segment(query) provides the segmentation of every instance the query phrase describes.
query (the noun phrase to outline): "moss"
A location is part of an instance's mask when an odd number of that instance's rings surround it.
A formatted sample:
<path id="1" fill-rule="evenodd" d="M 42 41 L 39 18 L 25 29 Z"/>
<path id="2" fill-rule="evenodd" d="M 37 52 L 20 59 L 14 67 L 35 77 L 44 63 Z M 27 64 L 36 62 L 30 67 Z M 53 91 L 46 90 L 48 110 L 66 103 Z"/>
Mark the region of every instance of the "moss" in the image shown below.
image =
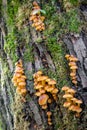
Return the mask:
<path id="1" fill-rule="evenodd" d="M 26 43 L 25 48 L 26 46 L 24 54 L 23 58 L 24 56 L 24 61 L 27 62 L 32 62 L 33 60 L 32 47 L 30 46 Z"/>
<path id="2" fill-rule="evenodd" d="M 66 77 L 67 77 L 66 65 L 64 57 L 65 53 L 64 51 L 63 44 L 61 43 L 57 43 L 57 42 L 56 38 L 51 38 L 49 39 L 48 40 L 48 45 L 47 43 L 48 50 L 50 50 L 51 55 L 53 59 L 54 64 L 56 68 L 56 73 L 53 72 L 54 73 L 52 77 L 53 77 L 57 80 L 58 84 L 59 89 L 60 88 L 64 85 L 66 84 L 67 86 L 68 82 Z M 52 70 L 48 72 L 50 76 L 50 73 L 52 75 Z"/>
<path id="3" fill-rule="evenodd" d="M 23 117 L 24 117 L 23 109 L 23 105 L 22 98 L 21 96 L 16 94 L 15 97 L 15 101 L 13 105 L 14 119 L 14 130 L 19 130 L 23 129 L 24 130 L 28 130 L 29 128 L 28 129 L 29 125 L 29 122 L 25 121 Z"/>
<path id="4" fill-rule="evenodd" d="M 14 64 L 16 62 L 18 58 L 16 52 L 17 45 L 16 40 L 16 38 L 14 32 L 10 33 L 9 33 L 7 37 L 6 35 L 6 44 L 5 42 L 4 48 L 5 52 L 10 55 L 13 62 Z"/>

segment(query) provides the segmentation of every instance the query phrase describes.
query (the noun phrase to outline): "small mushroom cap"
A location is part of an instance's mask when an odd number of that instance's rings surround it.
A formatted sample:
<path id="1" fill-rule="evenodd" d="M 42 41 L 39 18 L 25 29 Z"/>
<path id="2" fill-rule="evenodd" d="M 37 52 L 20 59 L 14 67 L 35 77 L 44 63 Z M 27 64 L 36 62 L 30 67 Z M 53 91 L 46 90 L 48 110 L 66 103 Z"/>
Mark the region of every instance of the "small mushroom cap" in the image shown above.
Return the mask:
<path id="1" fill-rule="evenodd" d="M 56 81 L 55 80 L 51 80 L 47 83 L 50 85 L 55 85 L 56 83 Z"/>
<path id="2" fill-rule="evenodd" d="M 65 99 L 69 98 L 73 98 L 74 97 L 70 94 L 66 94 L 62 96 L 64 97 L 62 98 L 67 98 Z"/>
<path id="3" fill-rule="evenodd" d="M 46 90 L 46 91 L 51 87 L 47 85 L 45 87 L 44 85 L 44 90 Z"/>
<path id="4" fill-rule="evenodd" d="M 40 92 L 36 92 L 35 95 L 39 97 L 40 95 L 41 97 L 41 93 Z"/>
<path id="5" fill-rule="evenodd" d="M 80 113 L 82 110 L 83 109 L 77 106 L 74 106 L 74 107 L 73 111 L 77 111 L 75 112 Z"/>
<path id="6" fill-rule="evenodd" d="M 78 77 L 74 76 L 70 78 L 73 80 L 76 80 L 77 78 Z"/>
<path id="7" fill-rule="evenodd" d="M 76 66 L 71 66 L 70 69 L 73 70 L 78 69 L 78 67 Z"/>
<path id="8" fill-rule="evenodd" d="M 69 62 L 69 66 L 76 66 L 76 63 L 74 62 Z"/>
<path id="9" fill-rule="evenodd" d="M 75 94 L 77 92 L 73 89 L 70 89 L 66 91 L 71 94 Z"/>
<path id="10" fill-rule="evenodd" d="M 43 109 L 47 109 L 47 105 L 43 105 L 42 108 Z"/>
<path id="11" fill-rule="evenodd" d="M 72 98 L 71 100 L 78 104 L 82 104 L 82 101 L 77 99 L 78 98 Z"/>
<path id="12" fill-rule="evenodd" d="M 49 121 L 47 122 L 51 122 L 51 118 L 46 119 Z"/>
<path id="13" fill-rule="evenodd" d="M 67 59 L 69 59 L 70 55 L 68 54 L 66 54 L 65 57 Z"/>
<path id="14" fill-rule="evenodd" d="M 15 78 L 17 78 L 21 77 L 21 74 L 20 73 L 16 73 L 14 74 Z"/>
<path id="15" fill-rule="evenodd" d="M 37 73 L 38 75 L 42 75 L 43 74 L 42 71 L 38 71 Z"/>
<path id="16" fill-rule="evenodd" d="M 22 68 L 20 69 L 16 68 L 15 71 L 16 72 L 20 73 L 24 73 L 23 69 Z"/>
<path id="17" fill-rule="evenodd" d="M 43 88 L 43 86 L 38 84 L 38 85 L 33 88 L 37 89 Z"/>
<path id="18" fill-rule="evenodd" d="M 71 72 L 73 73 L 70 73 L 71 78 L 72 77 L 76 76 L 76 72 Z"/>
<path id="19" fill-rule="evenodd" d="M 23 78 L 18 78 L 17 81 L 17 83 L 24 82 L 25 82 L 25 79 Z"/>
<path id="20" fill-rule="evenodd" d="M 47 77 L 49 76 L 41 76 L 39 77 L 38 77 L 37 81 L 43 81 L 49 78 Z"/>
<path id="21" fill-rule="evenodd" d="M 52 92 L 54 88 L 54 86 L 50 87 L 45 91 L 49 92 Z"/>
<path id="22" fill-rule="evenodd" d="M 76 106 L 72 105 L 67 109 L 74 111 L 74 107 Z"/>
<path id="23" fill-rule="evenodd" d="M 66 91 L 70 88 L 66 86 L 65 86 L 61 89 L 64 91 Z"/>
<path id="24" fill-rule="evenodd" d="M 49 118 L 52 114 L 52 112 L 48 111 L 47 114 L 47 115 Z"/>
<path id="25" fill-rule="evenodd" d="M 41 106 L 47 104 L 47 101 L 49 97 L 47 94 L 44 94 L 40 96 L 38 100 L 40 106 L 41 104 Z"/>
<path id="26" fill-rule="evenodd" d="M 49 104 L 53 102 L 52 101 L 49 97 L 48 102 Z"/>
<path id="27" fill-rule="evenodd" d="M 79 60 L 75 57 L 73 56 L 68 58 L 70 59 L 68 60 L 76 62 Z"/>
<path id="28" fill-rule="evenodd" d="M 28 92 L 27 91 L 25 87 L 24 89 L 21 89 L 21 94 L 24 95 Z"/>
<path id="29" fill-rule="evenodd" d="M 13 83 L 17 81 L 17 77 L 13 76 L 12 81 Z"/>
<path id="30" fill-rule="evenodd" d="M 68 107 L 72 104 L 70 102 L 66 102 L 62 105 L 67 108 Z"/>
<path id="31" fill-rule="evenodd" d="M 56 93 L 54 94 L 58 93 L 58 89 L 56 88 L 55 87 L 52 91 L 52 93 Z"/>
<path id="32" fill-rule="evenodd" d="M 44 89 L 40 89 L 42 90 L 39 90 L 41 94 L 44 94 L 46 91 Z"/>
<path id="33" fill-rule="evenodd" d="M 72 84 L 73 82 L 76 86 L 77 85 L 77 81 L 76 80 L 72 80 Z"/>
<path id="34" fill-rule="evenodd" d="M 48 122 L 48 125 L 52 125 L 52 122 Z"/>
<path id="35" fill-rule="evenodd" d="M 21 82 L 17 84 L 20 86 L 26 86 L 26 82 Z"/>
<path id="36" fill-rule="evenodd" d="M 27 79 L 25 75 L 22 75 L 21 78 Z"/>
<path id="37" fill-rule="evenodd" d="M 58 99 L 56 95 L 55 96 L 53 95 L 54 100 L 56 101 Z"/>
<path id="38" fill-rule="evenodd" d="M 78 98 L 72 98 L 71 101 L 74 101 L 72 102 L 76 103 L 77 99 Z"/>
<path id="39" fill-rule="evenodd" d="M 47 81 L 45 82 L 48 82 L 52 79 L 49 78 L 45 80 Z"/>

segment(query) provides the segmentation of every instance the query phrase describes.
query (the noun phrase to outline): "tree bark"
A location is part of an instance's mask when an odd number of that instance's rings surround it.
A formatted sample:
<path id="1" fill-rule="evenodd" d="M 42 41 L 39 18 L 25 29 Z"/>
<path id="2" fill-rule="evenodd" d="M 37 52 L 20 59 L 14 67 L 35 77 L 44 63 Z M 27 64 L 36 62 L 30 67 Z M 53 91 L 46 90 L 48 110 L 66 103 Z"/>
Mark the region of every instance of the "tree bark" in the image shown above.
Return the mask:
<path id="1" fill-rule="evenodd" d="M 87 36 L 86 32 L 84 36 L 80 35 L 78 35 L 78 36 L 74 34 L 64 35 L 63 41 L 63 45 L 64 49 L 68 50 L 69 54 L 73 55 L 78 58 L 78 69 L 77 74 L 78 88 L 75 88 L 75 86 L 71 85 L 71 83 L 67 81 L 69 85 L 73 88 L 77 90 L 77 95 L 75 96 L 82 100 L 83 102 L 82 106 L 83 110 L 81 114 L 81 117 L 78 119 L 71 113 L 66 110 L 63 106 L 64 101 L 62 97 L 64 95 L 63 94 L 59 85 L 59 83 L 57 87 L 58 87 L 60 91 L 58 95 L 58 101 L 52 103 L 47 110 L 42 110 L 38 103 L 38 99 L 35 95 L 33 76 L 33 74 L 39 70 L 43 70 L 43 71 L 47 76 L 47 74 L 52 77 L 51 74 L 53 74 L 55 80 L 56 78 L 55 74 L 56 75 L 60 77 L 57 73 L 58 73 L 57 69 L 64 69 L 59 66 L 61 66 L 60 61 L 56 63 L 50 50 L 48 49 L 46 36 L 44 36 L 44 34 L 45 33 L 36 31 L 35 29 L 31 27 L 31 23 L 30 21 L 26 22 L 25 26 L 24 27 L 26 28 L 22 28 L 22 33 L 21 38 L 19 37 L 16 38 L 15 41 L 17 45 L 15 51 L 15 52 L 17 56 L 16 62 L 20 59 L 22 59 L 25 72 L 25 74 L 27 77 L 27 85 L 26 87 L 28 92 L 25 98 L 22 97 L 17 94 L 13 85 L 11 81 L 12 78 L 15 70 L 15 64 L 13 59 L 10 53 L 6 52 L 5 47 L 7 43 L 6 37 L 7 37 L 10 32 L 11 34 L 14 27 L 14 24 L 12 27 L 8 25 L 8 17 L 7 10 L 9 2 L 10 1 L 6 1 L 2 0 L 2 5 L 5 9 L 4 14 L 0 16 L 0 79 L 1 77 L 0 86 L 0 117 L 2 121 L 2 129 L 5 130 L 59 130 L 82 130 L 87 128 L 86 122 L 87 118 L 86 104 L 87 104 L 87 72 L 87 47 L 86 42 Z M 52 10 L 55 5 L 56 8 L 56 13 L 63 9 L 59 9 L 61 4 L 60 2 L 47 1 L 41 0 L 43 1 L 37 1 L 39 5 L 45 5 L 51 2 Z M 48 110 L 52 111 L 52 126 L 49 126 L 47 122 L 47 118 L 46 113 Z M 31 48 L 30 57 L 31 59 L 26 60 L 25 55 L 25 53 L 30 51 L 29 50 L 27 50 Z M 29 0 L 29 6 L 31 11 L 32 0 Z M 66 73 L 66 79 L 70 80 L 68 75 Z M 21 34 L 21 31 L 16 30 L 18 32 L 15 32 Z M 62 81 L 56 80 L 59 82 L 63 82 L 63 80 L 61 76 Z M 22 5 L 23 4 L 19 4 L 19 9 Z M 41 40 L 38 44 L 38 39 L 42 39 Z M 13 8 L 16 8 L 14 6 L 14 1 L 13 1 Z M 54 33 L 52 37 L 54 38 L 55 32 L 54 30 Z M 63 55 L 64 62 L 66 62 Z M 66 70 L 68 74 L 70 72 L 65 69 Z M 59 37 L 59 41 L 61 41 L 60 39 Z M 23 2 L 18 2 L 21 3 Z"/>

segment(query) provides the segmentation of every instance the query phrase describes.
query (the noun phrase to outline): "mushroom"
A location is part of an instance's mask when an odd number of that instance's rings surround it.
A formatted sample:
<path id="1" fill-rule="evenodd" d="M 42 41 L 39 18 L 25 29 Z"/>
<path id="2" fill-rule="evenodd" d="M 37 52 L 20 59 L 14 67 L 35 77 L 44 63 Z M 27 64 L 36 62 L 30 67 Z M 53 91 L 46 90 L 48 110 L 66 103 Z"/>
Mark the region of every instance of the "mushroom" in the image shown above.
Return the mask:
<path id="1" fill-rule="evenodd" d="M 68 107 L 72 104 L 70 102 L 66 102 L 62 105 L 67 108 Z"/>
<path id="2" fill-rule="evenodd" d="M 25 96 L 27 92 L 26 88 L 22 89 L 21 88 L 21 93 L 24 97 Z"/>
<path id="3" fill-rule="evenodd" d="M 33 87 L 36 89 L 40 89 L 44 87 L 40 84 L 41 85 L 37 84 L 39 85 Z"/>
<path id="4" fill-rule="evenodd" d="M 47 105 L 42 105 L 42 109 L 47 109 Z"/>
<path id="5" fill-rule="evenodd" d="M 58 94 L 56 93 L 58 93 L 58 89 L 56 88 L 55 87 L 52 91 L 52 93 Z"/>
<path id="6" fill-rule="evenodd" d="M 77 81 L 76 80 L 72 80 L 72 84 L 73 82 L 76 86 L 77 85 Z"/>
<path id="7" fill-rule="evenodd" d="M 45 83 L 45 80 L 48 79 L 48 76 L 40 76 L 37 80 L 37 81 L 41 81 L 41 82 L 44 87 Z"/>
<path id="8" fill-rule="evenodd" d="M 52 112 L 48 111 L 47 114 L 47 115 L 49 118 L 52 114 Z"/>
<path id="9" fill-rule="evenodd" d="M 21 86 L 26 86 L 26 82 L 19 82 L 18 85 Z"/>
<path id="10" fill-rule="evenodd" d="M 76 66 L 76 63 L 74 62 L 69 62 L 69 66 L 71 67 L 72 66 Z"/>
<path id="11" fill-rule="evenodd" d="M 70 94 L 66 94 L 62 97 L 66 99 L 68 99 L 66 100 L 70 102 L 72 100 L 70 99 L 74 97 Z"/>
<path id="12" fill-rule="evenodd" d="M 53 102 L 52 101 L 49 97 L 48 102 L 49 104 Z"/>
<path id="13" fill-rule="evenodd" d="M 48 122 L 49 125 L 52 125 L 52 122 Z"/>
<path id="14" fill-rule="evenodd" d="M 65 57 L 67 60 L 69 59 L 70 55 L 68 54 L 66 54 Z"/>
<path id="15" fill-rule="evenodd" d="M 75 66 L 71 66 L 70 68 L 71 70 L 75 70 L 79 67 Z"/>
<path id="16" fill-rule="evenodd" d="M 82 104 L 82 101 L 77 99 L 78 98 L 76 98 L 70 99 L 74 102 L 72 103 L 76 103 L 80 108 L 80 104 Z"/>
<path id="17" fill-rule="evenodd" d="M 66 92 L 68 89 L 69 91 L 69 87 L 67 86 L 65 86 L 61 89 Z"/>
<path id="18" fill-rule="evenodd" d="M 41 97 L 41 93 L 39 91 L 34 94 L 39 97 L 40 95 Z"/>
<path id="19" fill-rule="evenodd" d="M 75 72 L 71 72 L 70 75 L 72 77 L 76 76 L 76 73 Z"/>
<path id="20" fill-rule="evenodd" d="M 49 97 L 47 94 L 43 94 L 39 97 L 38 101 L 40 106 L 41 105 L 42 106 L 47 104 L 47 101 Z"/>
<path id="21" fill-rule="evenodd" d="M 73 95 L 77 92 L 73 89 L 68 89 L 67 92 L 72 95 Z"/>

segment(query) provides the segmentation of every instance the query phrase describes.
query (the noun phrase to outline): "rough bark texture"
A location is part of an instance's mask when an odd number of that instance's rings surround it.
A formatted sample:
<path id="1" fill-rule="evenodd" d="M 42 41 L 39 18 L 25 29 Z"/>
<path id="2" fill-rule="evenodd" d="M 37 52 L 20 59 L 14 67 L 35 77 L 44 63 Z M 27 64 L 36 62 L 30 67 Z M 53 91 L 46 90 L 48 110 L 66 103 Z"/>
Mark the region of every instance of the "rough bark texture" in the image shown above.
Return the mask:
<path id="1" fill-rule="evenodd" d="M 37 72 L 37 71 L 42 69 L 44 71 L 46 68 L 46 72 L 50 77 L 52 72 L 55 80 L 56 79 L 55 75 L 60 76 L 56 74 L 58 73 L 57 69 L 61 69 L 60 66 L 60 62 L 56 63 L 50 51 L 48 50 L 46 38 L 42 31 L 41 33 L 36 31 L 31 26 L 31 22 L 28 22 L 22 35 L 22 37 L 24 36 L 25 37 L 24 41 L 20 40 L 21 39 L 16 39 L 18 43 L 15 44 L 19 44 L 18 45 L 15 50 L 16 55 L 17 53 L 18 59 L 23 59 L 24 70 L 25 68 L 25 73 L 27 77 L 27 86 L 28 93 L 26 97 L 24 102 L 22 102 L 22 97 L 16 94 L 15 89 L 11 81 L 15 68 L 14 62 L 10 54 L 5 52 L 5 44 L 7 44 L 6 37 L 12 30 L 12 28 L 8 26 L 6 22 L 8 17 L 6 12 L 7 6 L 7 1 L 3 0 L 2 0 L 2 4 L 5 9 L 4 16 L 1 15 L 0 22 L 0 59 L 1 57 L 0 64 L 0 79 L 1 77 L 0 86 L 0 115 L 2 122 L 2 129 L 5 130 L 58 130 L 82 130 L 86 130 L 87 126 L 85 123 L 86 123 L 87 117 L 86 107 L 87 101 L 87 46 L 86 39 L 87 41 L 87 36 L 86 32 L 84 35 L 79 35 L 71 34 L 64 36 L 63 41 L 64 41 L 63 46 L 65 50 L 65 45 L 70 54 L 72 54 L 78 58 L 78 69 L 77 73 L 78 87 L 77 89 L 73 86 L 71 87 L 77 90 L 77 95 L 76 96 L 83 100 L 83 106 L 82 104 L 83 111 L 81 114 L 81 118 L 79 119 L 75 118 L 72 113 L 68 113 L 66 109 L 62 107 L 63 103 L 61 90 L 60 88 L 60 93 L 58 96 L 59 100 L 55 102 L 50 105 L 49 106 L 48 110 L 43 111 L 39 105 L 38 106 L 38 101 L 34 94 L 35 92 L 33 85 L 33 79 L 32 77 L 33 73 Z M 52 119 L 53 124 L 52 126 L 48 126 L 46 113 L 49 109 L 53 112 Z M 33 58 L 32 59 L 34 60 L 25 60 L 25 55 L 24 55 L 28 48 L 26 47 L 26 42 L 28 46 L 28 47 L 32 49 L 31 54 Z M 56 6 L 56 12 L 58 12 L 61 4 L 59 2 L 55 4 L 51 0 L 51 6 Z M 43 0 L 37 3 L 41 4 L 39 5 L 50 3 L 47 1 L 44 2 Z M 86 22 L 87 20 L 87 15 L 86 10 L 82 13 L 85 17 Z M 30 6 L 32 5 L 32 1 L 30 0 Z M 38 39 L 41 39 L 40 43 L 38 43 Z M 66 79 L 68 79 L 67 73 L 66 75 Z M 57 78 L 58 82 L 62 82 L 64 81 L 59 81 Z M 57 41 L 60 40 L 61 39 L 57 39 Z M 49 74 L 50 69 L 51 73 Z M 56 86 L 59 87 L 61 86 Z"/>

